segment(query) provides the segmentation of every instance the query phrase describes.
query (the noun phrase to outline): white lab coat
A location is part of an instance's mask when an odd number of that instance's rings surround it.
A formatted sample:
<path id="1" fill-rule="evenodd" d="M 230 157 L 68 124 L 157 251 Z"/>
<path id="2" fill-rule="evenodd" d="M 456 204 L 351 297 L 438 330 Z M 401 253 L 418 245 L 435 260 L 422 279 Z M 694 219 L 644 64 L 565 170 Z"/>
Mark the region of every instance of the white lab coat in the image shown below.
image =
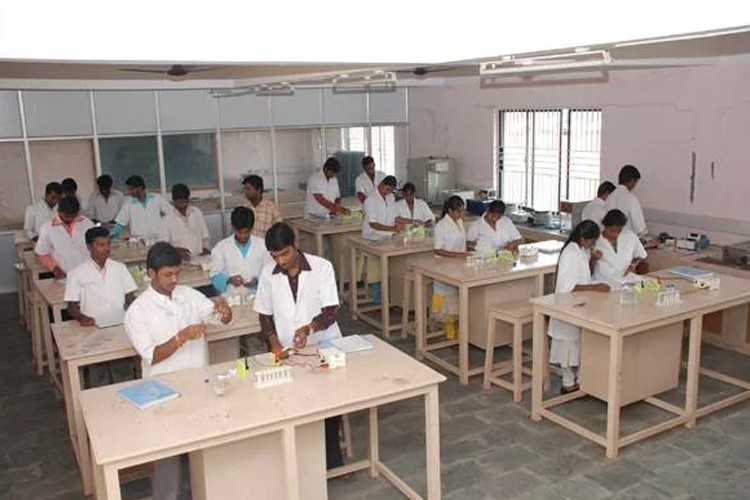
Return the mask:
<path id="1" fill-rule="evenodd" d="M 321 169 L 311 175 L 308 180 L 306 195 L 305 212 L 305 216 L 310 216 L 325 217 L 329 214 L 329 210 L 319 203 L 315 198 L 314 194 L 322 194 L 324 198 L 332 202 L 341 197 L 338 181 L 335 176 L 330 179 L 326 179 L 325 175 Z"/>
<path id="2" fill-rule="evenodd" d="M 273 316 L 277 334 L 283 347 L 292 347 L 296 329 L 309 324 L 321 311 L 325 307 L 339 305 L 339 300 L 333 267 L 330 262 L 320 257 L 304 253 L 312 271 L 301 271 L 298 277 L 297 301 L 294 300 L 287 275 L 282 272 L 274 272 L 277 265 L 273 262 L 265 266 L 261 274 L 257 295 L 254 304 L 255 312 Z M 325 340 L 342 336 L 338 325 L 336 321 L 327 329 L 313 333 L 308 340 L 308 344 L 315 344 Z"/>
<path id="3" fill-rule="evenodd" d="M 646 251 L 637 235 L 625 226 L 618 237 L 616 250 L 606 238 L 600 237 L 596 243 L 596 248 L 602 252 L 602 258 L 597 261 L 594 270 L 594 280 L 608 283 L 612 289 L 619 289 L 623 281 L 627 281 L 635 277 L 635 275 L 627 276 L 624 274 L 634 259 L 645 259 L 647 255 Z"/>
<path id="4" fill-rule="evenodd" d="M 85 241 L 85 233 L 94 226 L 93 222 L 82 216 L 74 225 L 72 235 L 68 233 L 62 223 L 56 223 L 57 219 L 44 225 L 41 229 L 35 251 L 36 255 L 49 255 L 55 260 L 57 264 L 66 274 L 91 257 Z"/>
<path id="5" fill-rule="evenodd" d="M 395 225 L 396 211 L 396 203 L 393 194 L 389 194 L 385 198 L 376 190 L 369 195 L 365 201 L 364 206 L 364 222 L 362 226 L 362 236 L 368 238 L 391 235 L 391 232 L 373 229 L 369 223 L 378 223 L 384 225 L 391 226 Z"/>
<path id="6" fill-rule="evenodd" d="M 264 266 L 272 261 L 270 255 L 267 251 L 264 240 L 255 236 L 250 236 L 250 248 L 244 257 L 237 245 L 234 235 L 220 241 L 213 249 L 211 253 L 211 277 L 223 272 L 230 277 L 240 275 L 244 280 L 249 282 L 259 277 Z"/>
<path id="7" fill-rule="evenodd" d="M 609 210 L 606 201 L 598 197 L 587 204 L 584 208 L 581 214 L 581 220 L 591 220 L 597 223 L 601 229 L 602 225 L 601 221 Z"/>
<path id="8" fill-rule="evenodd" d="M 362 172 L 355 180 L 355 193 L 363 193 L 366 199 L 375 191 L 380 183 L 385 177 L 384 173 L 376 170 L 374 174 L 374 180 L 370 179 L 366 172 Z"/>
<path id="9" fill-rule="evenodd" d="M 64 299 L 67 302 L 78 302 L 82 313 L 87 316 L 92 318 L 100 325 L 102 321 L 109 322 L 122 321 L 125 311 L 125 295 L 138 289 L 131 274 L 125 265 L 109 258 L 105 263 L 104 268 L 100 268 L 92 259 L 74 268 L 67 276 Z"/>
<path id="10" fill-rule="evenodd" d="M 173 213 L 174 209 L 161 195 L 148 193 L 146 196 L 145 207 L 136 197 L 131 197 L 126 199 L 119 213 L 116 218 L 116 222 L 123 226 L 130 226 L 130 232 L 132 236 L 157 239 L 161 237 L 163 223 L 162 216 Z"/>
<path id="11" fill-rule="evenodd" d="M 511 220 L 507 217 L 503 216 L 497 221 L 494 230 L 483 216 L 471 224 L 467 232 L 466 240 L 471 241 L 476 241 L 476 246 L 475 251 L 480 255 L 490 251 L 499 250 L 503 249 L 511 242 L 522 238 L 521 234 Z"/>
<path id="12" fill-rule="evenodd" d="M 463 220 L 455 221 L 447 214 L 435 225 L 434 236 L 434 249 L 455 252 L 466 252 L 466 236 L 463 224 Z M 450 295 L 457 295 L 457 290 L 455 287 L 438 282 L 434 282 L 433 289 L 434 293 Z"/>
<path id="13" fill-rule="evenodd" d="M 435 218 L 434 214 L 425 201 L 421 199 L 414 198 L 413 210 L 410 209 L 405 199 L 399 200 L 396 204 L 396 212 L 397 216 L 405 219 L 424 222 L 434 222 Z"/>
<path id="14" fill-rule="evenodd" d="M 46 201 L 43 199 L 34 204 L 26 207 L 24 217 L 24 224 L 23 228 L 30 241 L 39 236 L 42 226 L 52 221 L 57 213 L 57 207 L 50 208 Z"/>
<path id="15" fill-rule="evenodd" d="M 607 203 L 607 210 L 617 209 L 621 210 L 627 217 L 627 227 L 639 236 L 647 233 L 647 228 L 645 219 L 641 205 L 634 193 L 629 190 L 623 185 L 619 185 L 615 191 L 608 196 Z"/>
<path id="16" fill-rule="evenodd" d="M 187 209 L 185 217 L 176 210 L 169 214 L 163 217 L 162 222 L 160 239 L 169 243 L 178 248 L 184 248 L 190 251 L 193 256 L 197 256 L 201 255 L 204 245 L 207 249 L 210 245 L 210 236 L 202 211 L 197 207 L 190 205 Z"/>

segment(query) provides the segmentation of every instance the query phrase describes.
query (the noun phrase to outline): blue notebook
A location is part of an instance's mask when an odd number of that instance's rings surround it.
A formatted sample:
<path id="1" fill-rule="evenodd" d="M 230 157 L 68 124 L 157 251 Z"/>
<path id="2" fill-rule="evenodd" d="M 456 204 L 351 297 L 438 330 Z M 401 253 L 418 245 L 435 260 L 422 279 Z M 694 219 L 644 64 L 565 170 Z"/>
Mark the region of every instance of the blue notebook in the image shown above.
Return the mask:
<path id="1" fill-rule="evenodd" d="M 321 347 L 335 347 L 347 354 L 357 352 L 374 349 L 371 342 L 360 335 L 350 335 L 338 338 L 328 339 L 320 343 Z"/>
<path id="2" fill-rule="evenodd" d="M 118 390 L 118 395 L 125 400 L 129 402 L 139 409 L 143 410 L 155 405 L 180 397 L 180 393 L 174 390 L 165 384 L 155 379 L 149 379 L 137 384 Z"/>
<path id="3" fill-rule="evenodd" d="M 715 273 L 700 268 L 683 266 L 684 267 L 675 267 L 668 270 L 671 274 L 684 278 L 691 279 L 701 279 L 713 276 Z"/>

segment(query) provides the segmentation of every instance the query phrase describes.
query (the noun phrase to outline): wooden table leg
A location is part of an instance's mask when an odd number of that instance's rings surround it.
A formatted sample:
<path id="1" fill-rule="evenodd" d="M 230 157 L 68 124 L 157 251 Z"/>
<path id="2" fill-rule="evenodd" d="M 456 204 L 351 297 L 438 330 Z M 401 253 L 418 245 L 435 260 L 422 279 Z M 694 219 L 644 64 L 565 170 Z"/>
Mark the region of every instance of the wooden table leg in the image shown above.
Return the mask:
<path id="1" fill-rule="evenodd" d="M 78 452 L 79 468 L 82 479 L 84 494 L 91 495 L 93 488 L 93 465 L 91 461 L 90 448 L 87 431 L 80 403 L 80 394 L 84 388 L 80 376 L 80 366 L 76 364 L 72 365 L 66 364 L 68 367 L 68 384 L 70 388 L 71 403 L 70 404 L 72 416 L 68 417 L 73 420 L 75 440 L 73 445 L 77 448 Z M 66 406 L 69 404 L 66 399 Z"/>
<path id="2" fill-rule="evenodd" d="M 702 316 L 698 316 L 690 319 L 689 347 L 688 351 L 687 370 L 686 391 L 685 412 L 688 417 L 685 427 L 690 429 L 694 428 L 696 424 L 698 401 L 699 375 L 702 331 Z"/>
<path id="3" fill-rule="evenodd" d="M 350 259 L 350 263 L 349 267 L 350 273 L 349 300 L 350 311 L 353 321 L 358 319 L 359 306 L 357 298 L 357 278 L 356 274 L 357 270 L 357 250 L 354 245 L 351 245 L 349 251 Z"/>
<path id="4" fill-rule="evenodd" d="M 373 407 L 369 409 L 369 450 L 370 472 L 370 476 L 374 478 L 379 476 L 378 461 L 379 463 L 379 440 L 378 417 L 378 407 Z"/>
<path id="5" fill-rule="evenodd" d="M 57 387 L 61 387 L 61 381 L 58 374 L 55 352 L 55 344 L 53 336 L 52 338 L 51 325 L 48 323 L 44 331 L 45 341 L 50 347 L 47 360 L 51 380 Z M 53 323 L 62 323 L 62 305 L 53 305 Z"/>
<path id="6" fill-rule="evenodd" d="M 315 240 L 315 248 L 316 254 L 320 257 L 325 258 L 324 252 L 323 241 L 323 236 L 321 233 L 317 232 L 314 234 Z"/>
<path id="7" fill-rule="evenodd" d="M 607 422 L 606 435 L 606 454 L 607 458 L 613 459 L 617 457 L 619 449 L 619 444 L 621 385 L 620 381 L 622 358 L 623 337 L 619 335 L 609 337 L 610 345 L 609 363 L 608 386 Z"/>
<path id="8" fill-rule="evenodd" d="M 441 498 L 440 459 L 439 406 L 439 395 L 437 386 L 433 386 L 425 395 L 425 427 L 426 451 L 427 498 L 436 500 Z"/>
<path id="9" fill-rule="evenodd" d="M 467 385 L 469 381 L 469 344 L 469 289 L 465 286 L 459 286 L 459 327 L 458 331 L 459 353 L 459 379 L 461 385 Z"/>
<path id="10" fill-rule="evenodd" d="M 50 380 L 53 381 L 54 379 L 52 375 L 52 367 L 54 364 L 54 350 L 51 337 L 51 326 L 49 314 L 49 305 L 40 297 L 41 326 L 40 335 L 43 340 L 44 344 L 45 358 L 48 369 L 50 372 Z"/>
<path id="11" fill-rule="evenodd" d="M 422 292 L 424 278 L 420 270 L 414 270 L 414 286 L 417 291 L 415 294 L 415 355 L 418 360 L 423 360 L 426 346 L 426 305 L 424 302 L 424 295 Z"/>
<path id="12" fill-rule="evenodd" d="M 45 350 L 43 342 L 42 327 L 42 315 L 41 298 L 39 292 L 34 292 L 31 310 L 32 314 L 31 322 L 32 340 L 32 350 L 37 369 L 37 374 L 41 376 L 44 372 L 44 368 Z"/>
<path id="13" fill-rule="evenodd" d="M 390 303 L 389 280 L 388 274 L 389 270 L 388 262 L 388 258 L 383 255 L 379 256 L 381 271 L 381 321 L 383 338 L 388 341 L 390 340 Z"/>
<path id="14" fill-rule="evenodd" d="M 544 345 L 546 341 L 544 328 L 545 324 L 545 315 L 534 310 L 533 317 L 532 358 L 532 387 L 531 418 L 535 421 L 540 421 L 542 408 L 543 396 L 544 370 L 545 360 L 543 359 L 545 354 Z"/>
<path id="15" fill-rule="evenodd" d="M 121 495 L 118 470 L 114 467 L 110 466 L 105 467 L 96 465 L 95 480 L 96 487 L 95 498 L 98 500 L 121 500 Z"/>
<path id="16" fill-rule="evenodd" d="M 295 431 L 294 427 L 285 427 L 282 431 L 282 438 L 285 474 L 285 479 L 287 495 L 287 499 L 292 500 L 296 500 L 300 498 L 298 471 L 297 458 L 297 451 Z"/>

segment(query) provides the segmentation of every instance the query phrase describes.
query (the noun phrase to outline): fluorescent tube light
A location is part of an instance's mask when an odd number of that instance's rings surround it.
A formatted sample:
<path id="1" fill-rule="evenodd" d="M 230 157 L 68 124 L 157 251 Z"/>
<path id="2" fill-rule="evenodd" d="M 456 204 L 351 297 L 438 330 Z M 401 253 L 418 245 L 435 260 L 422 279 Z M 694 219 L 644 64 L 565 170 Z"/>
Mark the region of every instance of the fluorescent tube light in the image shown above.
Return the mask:
<path id="1" fill-rule="evenodd" d="M 608 51 L 601 50 L 583 52 L 577 52 L 547 55 L 533 56 L 522 58 L 504 58 L 498 61 L 481 62 L 479 70 L 480 76 L 503 75 L 534 72 L 552 71 L 560 69 L 572 69 L 604 66 L 611 63 L 612 59 Z"/>

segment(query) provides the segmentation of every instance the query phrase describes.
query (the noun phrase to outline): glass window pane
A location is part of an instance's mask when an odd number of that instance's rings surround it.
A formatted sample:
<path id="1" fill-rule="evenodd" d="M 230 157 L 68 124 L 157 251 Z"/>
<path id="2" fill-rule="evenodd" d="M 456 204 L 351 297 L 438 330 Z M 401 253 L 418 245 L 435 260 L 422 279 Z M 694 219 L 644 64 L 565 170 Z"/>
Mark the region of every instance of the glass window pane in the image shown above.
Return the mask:
<path id="1" fill-rule="evenodd" d="M 22 224 L 25 207 L 31 203 L 23 144 L 19 142 L 0 143 L 0 188 L 0 228 L 20 227 Z M 42 191 L 38 196 L 44 196 Z"/>
<path id="2" fill-rule="evenodd" d="M 72 177 L 78 183 L 78 194 L 81 201 L 84 205 L 93 191 L 95 183 L 95 167 L 92 140 L 81 139 L 81 140 L 47 141 L 36 141 L 30 143 L 30 156 L 32 167 L 34 186 L 34 194 L 38 200 L 43 195 L 46 184 L 53 181 L 59 182 L 66 177 Z"/>
<path id="3" fill-rule="evenodd" d="M 117 189 L 124 190 L 124 182 L 131 175 L 139 175 L 143 177 L 149 190 L 160 191 L 157 142 L 156 136 L 142 136 L 140 137 L 102 138 L 99 140 L 102 172 L 110 174 L 113 178 Z"/>
<path id="4" fill-rule="evenodd" d="M 194 189 L 212 189 L 218 187 L 217 174 L 217 166 L 215 158 L 215 142 L 213 133 L 204 133 L 200 134 L 187 134 L 163 136 L 163 147 L 167 187 L 168 191 L 174 184 L 183 183 Z"/>

